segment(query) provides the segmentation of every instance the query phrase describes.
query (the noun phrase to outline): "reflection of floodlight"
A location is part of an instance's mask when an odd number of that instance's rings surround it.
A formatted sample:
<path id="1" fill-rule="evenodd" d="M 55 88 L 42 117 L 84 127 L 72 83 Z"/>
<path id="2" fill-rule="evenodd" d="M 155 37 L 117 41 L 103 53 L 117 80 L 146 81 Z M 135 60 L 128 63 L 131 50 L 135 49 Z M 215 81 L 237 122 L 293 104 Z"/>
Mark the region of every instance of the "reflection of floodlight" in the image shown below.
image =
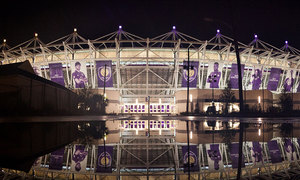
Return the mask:
<path id="1" fill-rule="evenodd" d="M 192 102 L 193 98 L 191 93 L 189 98 L 190 102 Z"/>
<path id="2" fill-rule="evenodd" d="M 173 28 L 174 31 L 176 28 L 176 26 L 171 27 Z"/>

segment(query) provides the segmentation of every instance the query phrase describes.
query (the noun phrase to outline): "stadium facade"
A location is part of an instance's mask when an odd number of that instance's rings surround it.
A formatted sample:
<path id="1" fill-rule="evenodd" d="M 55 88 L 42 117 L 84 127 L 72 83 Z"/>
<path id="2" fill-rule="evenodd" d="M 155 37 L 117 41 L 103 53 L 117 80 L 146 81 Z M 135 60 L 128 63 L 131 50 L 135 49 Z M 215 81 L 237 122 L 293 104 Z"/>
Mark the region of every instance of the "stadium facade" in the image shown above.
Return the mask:
<path id="1" fill-rule="evenodd" d="M 233 39 L 222 34 L 218 30 L 216 36 L 208 40 L 203 41 L 177 31 L 175 25 L 171 31 L 153 38 L 143 38 L 124 31 L 121 26 L 117 31 L 93 40 L 89 40 L 79 35 L 76 28 L 71 34 L 48 43 L 41 42 L 36 32 L 34 38 L 11 48 L 7 45 L 5 39 L 1 46 L 0 61 L 5 64 L 29 60 L 38 75 L 67 87 L 75 89 L 86 88 L 91 88 L 97 93 L 102 93 L 105 85 L 105 94 L 110 101 L 107 109 L 107 113 L 147 113 L 149 108 L 150 113 L 179 113 L 185 111 L 187 73 L 183 67 L 187 61 L 189 48 L 192 68 L 189 75 L 191 92 L 189 97 L 190 101 L 191 111 L 205 111 L 214 101 L 218 111 L 222 111 L 224 105 L 218 100 L 222 90 L 230 83 L 238 100 L 237 85 L 237 70 L 235 50 L 232 44 Z M 287 41 L 281 49 L 262 41 L 255 35 L 254 39 L 249 45 L 239 42 L 239 49 L 241 58 L 243 79 L 243 87 L 245 91 L 245 103 L 255 108 L 259 107 L 265 110 L 276 102 L 277 95 L 284 90 L 288 92 L 294 93 L 294 108 L 299 108 L 297 91 L 300 92 L 299 79 L 299 69 L 300 51 L 290 46 Z M 238 104 L 233 104 L 230 110 L 235 111 L 239 110 Z M 146 101 L 146 97 L 150 97 L 150 108 Z"/>

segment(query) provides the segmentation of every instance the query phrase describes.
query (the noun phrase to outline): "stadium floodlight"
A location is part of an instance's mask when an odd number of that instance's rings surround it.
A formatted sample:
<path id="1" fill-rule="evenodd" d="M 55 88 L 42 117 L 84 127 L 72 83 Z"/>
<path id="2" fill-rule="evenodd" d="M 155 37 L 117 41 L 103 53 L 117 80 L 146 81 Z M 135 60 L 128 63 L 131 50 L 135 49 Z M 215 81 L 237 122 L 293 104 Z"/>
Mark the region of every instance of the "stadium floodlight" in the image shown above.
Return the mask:
<path id="1" fill-rule="evenodd" d="M 257 34 L 254 35 L 255 39 L 259 38 L 258 37 Z"/>
<path id="2" fill-rule="evenodd" d="M 77 32 L 77 28 L 74 28 L 74 32 Z"/>
<path id="3" fill-rule="evenodd" d="M 221 30 L 217 29 L 217 33 L 220 33 L 220 31 Z"/>
<path id="4" fill-rule="evenodd" d="M 288 41 L 285 41 L 285 44 L 288 44 Z"/>
<path id="5" fill-rule="evenodd" d="M 119 25 L 119 29 L 122 29 L 122 27 L 123 26 Z"/>
<path id="6" fill-rule="evenodd" d="M 38 35 L 38 33 L 33 34 L 35 35 L 36 38 Z"/>
<path id="7" fill-rule="evenodd" d="M 171 27 L 174 29 L 172 30 L 176 30 L 176 26 Z"/>
<path id="8" fill-rule="evenodd" d="M 6 39 L 3 39 L 3 42 L 6 43 Z"/>

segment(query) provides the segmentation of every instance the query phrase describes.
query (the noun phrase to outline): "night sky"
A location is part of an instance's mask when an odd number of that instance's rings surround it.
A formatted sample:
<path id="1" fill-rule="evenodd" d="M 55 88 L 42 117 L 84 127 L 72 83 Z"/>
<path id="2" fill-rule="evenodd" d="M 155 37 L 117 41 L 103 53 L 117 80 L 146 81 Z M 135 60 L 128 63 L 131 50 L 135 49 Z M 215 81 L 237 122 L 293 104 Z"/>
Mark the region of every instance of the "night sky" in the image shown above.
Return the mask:
<path id="1" fill-rule="evenodd" d="M 236 28 L 238 40 L 246 44 L 250 43 L 253 40 L 254 34 L 258 34 L 258 38 L 279 48 L 283 46 L 285 40 L 288 40 L 290 45 L 296 48 L 300 49 L 300 17 L 299 8 L 300 3 L 296 1 L 281 0 L 281 1 L 268 0 L 254 1 L 253 0 L 243 1 L 226 0 L 220 1 L 213 0 L 205 1 L 172 1 L 168 0 L 164 1 L 152 1 L 148 0 L 132 1 L 114 1 L 110 0 L 104 1 L 77 1 L 38 1 L 34 2 L 24 1 L 21 3 L 14 1 L 6 1 L 9 3 L 2 7 L 0 39 L 7 39 L 7 43 L 12 47 L 33 37 L 35 32 L 39 33 L 39 37 L 43 42 L 47 43 L 68 34 L 72 33 L 74 27 L 78 28 L 78 33 L 87 39 L 94 39 L 117 30 L 118 25 L 122 25 L 124 30 L 142 37 L 147 37 L 151 38 L 170 31 L 173 25 L 176 25 L 178 31 L 195 37 L 201 40 L 208 40 L 216 34 L 216 29 L 220 28 L 222 34 L 232 37 L 231 31 L 227 26 L 220 22 L 232 23 L 231 7 L 229 2 L 233 2 L 235 11 L 235 16 Z M 215 20 L 212 22 L 208 22 L 204 20 L 208 18 Z"/>

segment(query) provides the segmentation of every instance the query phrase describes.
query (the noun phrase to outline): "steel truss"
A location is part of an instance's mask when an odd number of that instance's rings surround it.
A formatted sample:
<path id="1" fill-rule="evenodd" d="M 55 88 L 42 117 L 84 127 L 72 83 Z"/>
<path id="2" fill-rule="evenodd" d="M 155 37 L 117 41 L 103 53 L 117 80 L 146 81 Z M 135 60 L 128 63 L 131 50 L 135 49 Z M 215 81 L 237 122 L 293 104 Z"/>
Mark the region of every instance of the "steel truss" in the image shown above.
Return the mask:
<path id="1" fill-rule="evenodd" d="M 125 31 L 121 28 L 114 32 L 93 40 L 89 40 L 79 35 L 76 28 L 73 33 L 46 44 L 41 41 L 37 34 L 31 39 L 12 48 L 7 45 L 6 39 L 0 47 L 0 60 L 3 64 L 7 64 L 26 60 L 30 60 L 31 63 L 40 65 L 43 76 L 49 79 L 48 64 L 55 62 L 62 62 L 66 75 L 65 79 L 67 86 L 72 87 L 72 82 L 70 71 L 70 62 L 74 60 L 86 59 L 88 66 L 88 72 L 91 76 L 89 82 L 92 88 L 96 88 L 95 60 L 112 60 L 114 65 L 114 89 L 119 91 L 123 100 L 131 101 L 133 97 L 141 97 L 150 96 L 160 98 L 170 102 L 174 96 L 174 93 L 180 88 L 182 63 L 187 57 L 187 48 L 190 48 L 190 61 L 199 61 L 198 84 L 200 89 L 205 88 L 204 84 L 206 79 L 206 75 L 205 68 L 209 62 L 219 61 L 224 63 L 225 74 L 221 81 L 221 88 L 225 87 L 230 65 L 236 61 L 234 52 L 235 50 L 232 45 L 233 39 L 218 32 L 213 38 L 207 41 L 203 41 L 180 32 L 174 29 L 170 32 L 163 34 L 153 38 L 143 38 Z M 292 69 L 299 73 L 300 54 L 299 50 L 286 44 L 280 49 L 260 40 L 256 36 L 254 40 L 247 45 L 239 42 L 239 47 L 242 63 L 246 65 L 244 85 L 247 81 L 253 66 L 261 65 L 264 66 L 263 85 L 266 88 L 269 71 L 271 67 L 278 67 L 284 70 L 283 76 L 285 76 L 287 70 Z M 298 87 L 299 79 L 297 75 L 293 92 Z M 277 92 L 280 92 L 283 87 L 282 80 Z M 129 51 L 133 51 L 131 55 L 127 55 Z"/>

